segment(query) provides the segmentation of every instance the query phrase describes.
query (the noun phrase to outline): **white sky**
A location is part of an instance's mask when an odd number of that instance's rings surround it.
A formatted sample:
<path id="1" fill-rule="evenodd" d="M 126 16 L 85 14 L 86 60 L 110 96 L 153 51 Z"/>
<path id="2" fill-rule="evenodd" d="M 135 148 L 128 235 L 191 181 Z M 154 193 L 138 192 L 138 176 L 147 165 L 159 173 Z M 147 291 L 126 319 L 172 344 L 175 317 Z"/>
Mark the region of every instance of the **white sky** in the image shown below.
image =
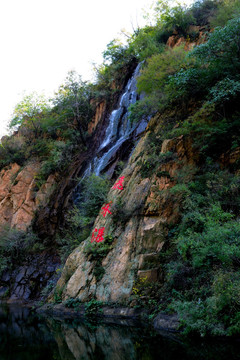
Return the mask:
<path id="1" fill-rule="evenodd" d="M 147 8 L 153 0 L 25 0 L 0 0 L 0 47 L 1 51 L 0 64 L 0 137 L 6 133 L 6 124 L 10 118 L 14 107 L 22 98 L 25 90 L 27 94 L 35 90 L 39 93 L 45 92 L 48 96 L 52 94 L 64 80 L 69 70 L 75 70 L 82 75 L 84 80 L 90 79 L 92 75 L 92 63 L 102 63 L 101 55 L 110 41 L 119 35 L 120 30 L 124 28 L 132 32 L 132 24 L 136 29 L 138 23 L 141 27 L 142 19 L 142 8 Z"/>

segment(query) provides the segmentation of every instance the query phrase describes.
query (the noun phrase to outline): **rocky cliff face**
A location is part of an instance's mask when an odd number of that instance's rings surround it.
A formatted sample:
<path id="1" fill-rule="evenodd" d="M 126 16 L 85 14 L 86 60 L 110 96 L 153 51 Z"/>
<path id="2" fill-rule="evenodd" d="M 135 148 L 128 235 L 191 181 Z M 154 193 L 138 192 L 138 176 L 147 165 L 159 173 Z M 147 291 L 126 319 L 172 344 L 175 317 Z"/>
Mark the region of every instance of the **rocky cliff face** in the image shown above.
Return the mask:
<path id="1" fill-rule="evenodd" d="M 52 193 L 54 189 L 55 181 L 54 175 L 49 176 L 45 184 L 39 187 L 37 185 L 36 176 L 38 173 L 40 168 L 40 164 L 38 161 L 29 163 L 22 169 L 18 164 L 12 164 L 7 168 L 3 169 L 0 173 L 0 227 L 7 225 L 13 228 L 25 231 L 29 226 L 33 220 L 35 211 L 41 206 L 46 206 L 49 197 Z"/>
<path id="2" fill-rule="evenodd" d="M 184 49 L 190 51 L 194 46 L 202 44 L 207 41 L 206 40 L 208 35 L 208 30 L 205 25 L 201 27 L 199 26 L 191 25 L 189 28 L 189 33 L 195 35 L 195 37 L 193 41 L 188 35 L 187 39 L 176 31 L 174 32 L 172 36 L 169 37 L 167 42 L 166 45 L 172 48 L 182 45 L 184 45 Z"/>
<path id="3" fill-rule="evenodd" d="M 72 298 L 77 298 L 85 302 L 91 298 L 103 301 L 118 302 L 123 302 L 130 296 L 134 283 L 140 276 L 154 282 L 161 282 L 161 273 L 159 261 L 159 255 L 165 243 L 169 225 L 175 223 L 179 220 L 179 204 L 170 192 L 175 183 L 174 178 L 177 171 L 187 165 L 193 165 L 197 158 L 192 149 L 190 139 L 182 136 L 174 139 L 165 140 L 161 147 L 161 154 L 165 161 L 160 162 L 156 172 L 149 178 L 141 174 L 139 163 L 146 160 L 146 151 L 148 147 L 150 131 L 147 131 L 145 135 L 139 142 L 126 167 L 120 176 L 123 182 L 123 189 L 112 188 L 109 193 L 107 202 L 111 205 L 108 213 L 104 217 L 102 209 L 94 224 L 93 232 L 104 228 L 105 239 L 113 239 L 112 247 L 101 263 L 102 276 L 98 276 L 99 263 L 94 260 L 91 253 L 91 246 L 104 246 L 104 241 L 97 244 L 91 243 L 91 238 L 86 239 L 70 256 L 66 263 L 61 277 L 58 283 L 58 288 L 63 290 L 63 299 Z M 168 158 L 170 151 L 172 156 Z"/>
<path id="4" fill-rule="evenodd" d="M 35 159 L 30 161 L 22 167 L 16 163 L 11 164 L 0 171 L 0 231 L 7 227 L 25 232 L 32 229 L 42 240 L 47 239 L 49 249 L 32 254 L 27 255 L 20 263 L 8 271 L 4 270 L 0 280 L 0 298 L 4 298 L 9 297 L 10 300 L 31 300 L 39 297 L 43 288 L 50 284 L 52 287 L 56 277 L 56 270 L 60 265 L 60 260 L 55 249 L 54 238 L 56 232 L 59 228 L 64 226 L 64 217 L 72 201 L 73 193 L 79 177 L 83 174 L 90 161 L 94 158 L 104 136 L 109 115 L 118 102 L 121 92 L 132 74 L 137 63 L 129 64 L 118 83 L 114 85 L 115 92 L 109 98 L 107 102 L 106 98 L 95 103 L 96 111 L 94 116 L 88 127 L 88 149 L 80 152 L 69 165 L 68 171 L 64 174 L 51 174 L 43 184 L 39 180 L 39 173 L 42 165 L 40 160 Z M 14 139 L 19 137 L 20 130 L 13 135 Z"/>

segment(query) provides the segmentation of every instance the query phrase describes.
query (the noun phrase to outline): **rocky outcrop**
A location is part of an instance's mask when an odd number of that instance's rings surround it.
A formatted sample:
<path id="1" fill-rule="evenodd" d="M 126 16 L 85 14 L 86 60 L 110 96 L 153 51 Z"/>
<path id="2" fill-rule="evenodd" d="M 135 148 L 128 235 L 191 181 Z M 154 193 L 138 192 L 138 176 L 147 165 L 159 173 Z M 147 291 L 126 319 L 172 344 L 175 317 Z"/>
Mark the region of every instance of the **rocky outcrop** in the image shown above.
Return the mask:
<path id="1" fill-rule="evenodd" d="M 187 51 L 194 49 L 192 48 L 203 43 L 207 40 L 208 32 L 210 30 L 203 26 L 203 27 L 191 25 L 188 30 L 187 33 L 188 33 L 187 37 L 180 35 L 176 30 L 173 34 L 173 35 L 168 38 L 166 45 L 171 48 L 178 47 L 176 46 L 184 45 L 184 49 Z"/>
<path id="2" fill-rule="evenodd" d="M 45 295 L 41 293 L 45 287 L 49 291 L 53 288 L 59 276 L 57 269 L 61 266 L 59 257 L 54 254 L 43 253 L 29 256 L 28 257 L 21 266 L 17 266 L 13 271 L 7 270 L 2 274 L 0 281 L 0 299 L 8 298 L 8 302 L 23 301 L 30 301 Z"/>
<path id="3" fill-rule="evenodd" d="M 239 161 L 240 155 L 240 147 L 238 147 L 234 149 L 222 154 L 220 157 L 219 161 L 222 167 L 230 167 L 237 163 Z"/>
<path id="4" fill-rule="evenodd" d="M 169 225 L 175 223 L 179 220 L 179 201 L 172 195 L 170 190 L 175 184 L 175 173 L 185 166 L 193 166 L 197 155 L 193 152 L 190 139 L 181 136 L 174 139 L 166 140 L 162 143 L 161 152 L 162 157 L 171 152 L 173 156 L 159 164 L 156 171 L 149 177 L 141 176 L 140 161 L 147 161 L 146 152 L 149 132 L 139 142 L 126 168 L 120 176 L 124 180 L 123 189 L 111 189 L 108 196 L 108 203 L 111 203 L 110 212 L 104 217 L 101 211 L 95 222 L 93 230 L 104 229 L 104 236 L 110 236 L 113 240 L 113 245 L 109 252 L 102 262 L 103 275 L 100 280 L 96 273 L 96 262 L 92 261 L 91 252 L 91 237 L 84 241 L 69 257 L 66 263 L 61 277 L 57 286 L 63 290 L 63 299 L 72 298 L 77 298 L 84 302 L 92 298 L 103 301 L 118 302 L 124 302 L 129 298 L 134 284 L 141 276 L 152 282 L 161 282 L 161 265 L 159 261 L 159 255 L 167 237 Z M 104 246 L 104 240 L 97 245 Z"/>
<path id="5" fill-rule="evenodd" d="M 38 187 L 36 177 L 40 169 L 40 162 L 32 162 L 27 164 L 23 169 L 17 164 L 12 164 L 7 168 L 2 169 L 0 173 L 0 228 L 6 225 L 10 226 L 10 227 L 25 231 L 31 223 L 34 217 L 35 211 L 41 206 L 45 206 L 51 193 L 54 191 L 55 179 L 52 174 L 42 186 Z"/>
<path id="6" fill-rule="evenodd" d="M 106 112 L 107 104 L 106 100 L 103 100 L 96 103 L 94 102 L 96 101 L 92 101 L 92 105 L 96 108 L 94 116 L 91 122 L 89 123 L 88 128 L 88 133 L 91 134 L 94 132 L 98 124 L 103 120 L 104 116 L 106 116 Z"/>

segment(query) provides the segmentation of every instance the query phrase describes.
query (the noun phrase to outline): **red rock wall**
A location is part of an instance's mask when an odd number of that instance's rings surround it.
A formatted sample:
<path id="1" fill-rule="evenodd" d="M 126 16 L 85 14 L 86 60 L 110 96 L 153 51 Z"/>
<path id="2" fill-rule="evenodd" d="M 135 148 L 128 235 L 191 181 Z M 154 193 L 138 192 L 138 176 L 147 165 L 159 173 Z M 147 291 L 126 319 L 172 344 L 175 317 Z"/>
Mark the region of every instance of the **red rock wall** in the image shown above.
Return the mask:
<path id="1" fill-rule="evenodd" d="M 40 169 L 40 162 L 31 162 L 21 169 L 21 167 L 17 164 L 12 164 L 0 172 L 0 228 L 6 225 L 21 230 L 26 230 L 33 220 L 35 212 L 39 207 L 41 205 L 45 205 L 51 192 L 53 191 L 55 181 L 53 174 L 48 178 L 45 184 L 38 189 L 35 178 Z"/>

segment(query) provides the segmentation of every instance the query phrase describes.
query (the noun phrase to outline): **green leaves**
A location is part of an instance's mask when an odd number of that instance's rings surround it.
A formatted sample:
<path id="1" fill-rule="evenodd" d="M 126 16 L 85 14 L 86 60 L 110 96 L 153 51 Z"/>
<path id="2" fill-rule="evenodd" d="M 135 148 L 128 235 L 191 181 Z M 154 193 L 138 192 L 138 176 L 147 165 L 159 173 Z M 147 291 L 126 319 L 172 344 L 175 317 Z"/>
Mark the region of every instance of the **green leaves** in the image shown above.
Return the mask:
<path id="1" fill-rule="evenodd" d="M 156 91 L 159 92 L 163 91 L 164 87 L 169 76 L 173 74 L 183 66 L 183 62 L 186 54 L 182 46 L 172 49 L 170 48 L 159 54 L 155 55 L 148 59 L 146 67 L 144 67 L 137 81 L 137 88 L 139 93 L 144 92 L 147 94 L 150 94 Z"/>
<path id="2" fill-rule="evenodd" d="M 79 205 L 81 214 L 89 220 L 91 219 L 95 219 L 98 214 L 100 208 L 106 200 L 107 196 L 110 186 L 109 180 L 103 178 L 93 174 L 83 180 L 81 189 L 80 194 L 80 199 Z"/>
<path id="3" fill-rule="evenodd" d="M 221 103 L 225 103 L 237 97 L 240 93 L 240 81 L 236 81 L 229 78 L 225 78 L 217 83 L 209 92 L 210 103 L 215 103 L 219 104 Z"/>
<path id="4" fill-rule="evenodd" d="M 181 34 L 185 34 L 190 24 L 195 24 L 195 19 L 190 11 L 188 11 L 187 7 L 179 2 L 178 1 L 176 5 L 170 0 L 158 0 L 155 7 L 155 12 L 158 26 L 165 28 L 172 31 L 177 30 Z M 170 6 L 174 5 L 176 6 Z"/>
<path id="5" fill-rule="evenodd" d="M 219 206 L 213 205 L 211 209 L 207 212 L 198 214 L 203 217 L 204 230 L 196 232 L 189 229 L 185 234 L 178 237 L 177 243 L 178 251 L 184 259 L 189 261 L 194 268 L 205 267 L 210 267 L 217 264 L 223 267 L 227 267 L 233 264 L 233 258 L 234 256 L 240 260 L 240 223 L 232 220 L 232 215 L 228 213 L 223 212 Z"/>
<path id="6" fill-rule="evenodd" d="M 128 51 L 133 53 L 133 55 L 137 57 L 139 61 L 143 61 L 149 58 L 153 55 L 159 54 L 163 51 L 164 47 L 163 41 L 169 37 L 170 33 L 167 31 L 162 31 L 157 27 L 151 26 L 147 26 L 143 28 L 136 31 L 128 42 L 129 44 L 129 49 Z"/>
<path id="7" fill-rule="evenodd" d="M 10 123 L 9 126 L 11 128 L 24 124 L 27 126 L 40 126 L 36 124 L 35 123 L 40 120 L 39 119 L 40 114 L 44 113 L 50 109 L 50 105 L 48 100 L 46 99 L 44 95 L 38 95 L 38 94 L 34 92 L 30 94 L 25 96 L 24 96 L 23 100 L 20 101 L 15 107 L 13 115 L 13 118 Z"/>
<path id="8" fill-rule="evenodd" d="M 240 56 L 239 50 L 240 26 L 240 18 L 236 18 L 228 22 L 224 28 L 216 28 L 209 38 L 208 42 L 198 46 L 192 51 L 191 56 L 195 57 L 203 64 L 207 64 L 211 66 L 222 65 L 226 71 L 226 69 L 234 71 L 234 66 L 239 66 Z"/>
<path id="9" fill-rule="evenodd" d="M 119 39 L 114 39 L 107 45 L 107 49 L 103 52 L 103 56 L 105 61 L 110 63 L 114 63 L 123 60 L 126 54 L 126 46 L 123 45 Z"/>
<path id="10" fill-rule="evenodd" d="M 93 86 L 83 81 L 79 75 L 73 71 L 68 74 L 64 83 L 60 86 L 59 90 L 55 95 L 54 99 L 47 99 L 42 95 L 34 93 L 26 96 L 16 105 L 12 119 L 9 125 L 10 129 L 20 129 L 18 136 L 14 140 L 14 137 L 4 140 L 4 148 L 0 149 L 0 167 L 15 161 L 21 165 L 30 157 L 35 156 L 44 161 L 41 176 L 46 177 L 51 173 L 64 171 L 74 155 L 77 151 L 82 150 L 85 143 L 88 124 L 92 117 L 94 112 L 94 108 L 91 103 L 93 95 Z"/>
<path id="11" fill-rule="evenodd" d="M 178 71 L 181 67 L 185 68 L 190 65 L 185 61 L 186 53 L 182 45 L 173 49 L 169 48 L 163 51 L 159 54 L 155 55 L 148 59 L 137 80 L 137 87 L 138 93 L 144 93 L 145 97 L 130 107 L 130 119 L 133 121 L 137 121 L 143 118 L 147 118 L 152 115 L 165 106 L 168 101 L 169 93 L 173 94 L 173 91 L 169 89 L 168 83 L 172 75 Z"/>
<path id="12" fill-rule="evenodd" d="M 239 0 L 223 0 L 217 3 L 217 5 L 218 5 L 215 13 L 210 22 L 212 27 L 221 26 L 222 26 L 226 25 L 227 21 L 235 17 L 239 17 L 240 13 L 240 5 Z"/>
<path id="13" fill-rule="evenodd" d="M 186 60 L 189 59 L 191 65 L 186 69 L 181 69 L 169 79 L 167 88 L 170 99 L 180 99 L 183 97 L 187 99 L 194 96 L 206 95 L 210 94 L 211 101 L 224 104 L 225 102 L 235 98 L 239 92 L 240 49 L 239 45 L 240 37 L 240 18 L 231 20 L 224 28 L 217 28 L 210 36 L 207 42 L 194 48 L 188 55 Z"/>

